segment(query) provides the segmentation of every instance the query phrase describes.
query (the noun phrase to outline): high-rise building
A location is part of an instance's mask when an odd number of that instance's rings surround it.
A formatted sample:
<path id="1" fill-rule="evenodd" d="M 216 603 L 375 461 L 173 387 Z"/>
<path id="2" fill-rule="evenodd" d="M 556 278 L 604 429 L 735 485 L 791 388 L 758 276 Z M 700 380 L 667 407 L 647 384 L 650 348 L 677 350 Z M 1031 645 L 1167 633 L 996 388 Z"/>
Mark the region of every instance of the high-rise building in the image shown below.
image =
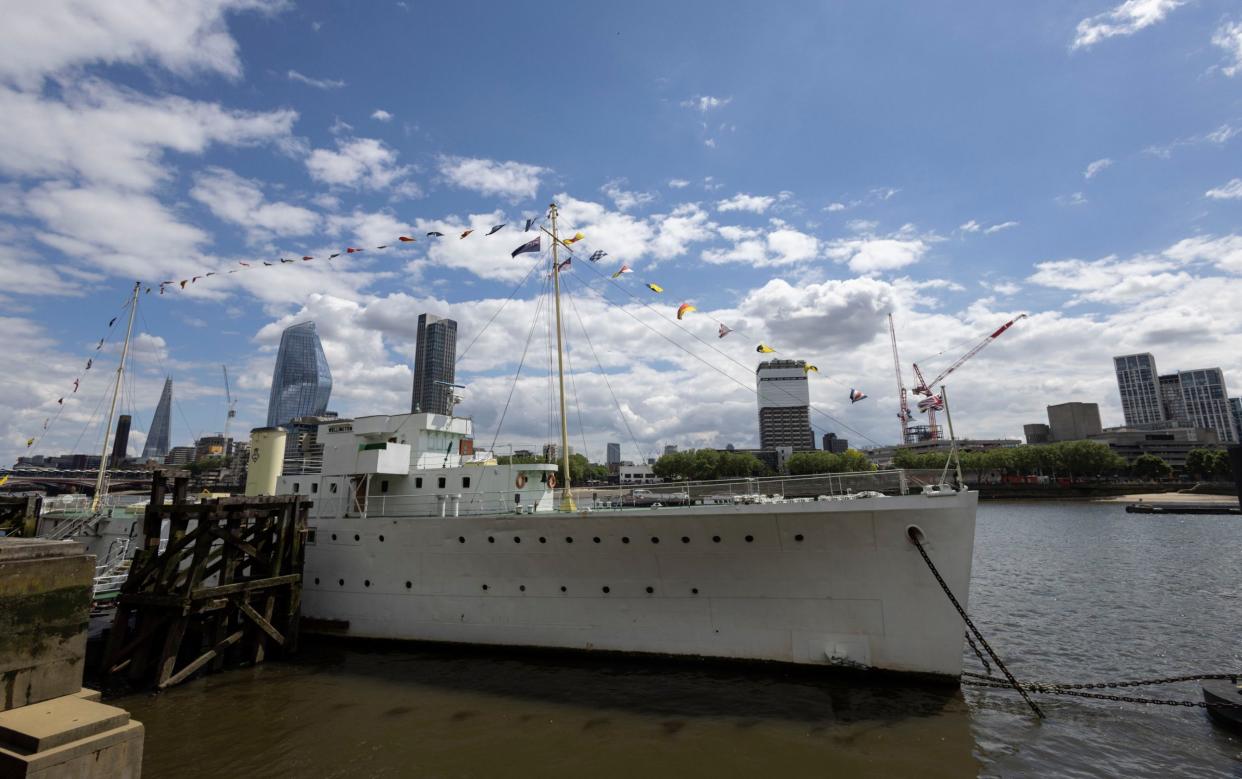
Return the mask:
<path id="1" fill-rule="evenodd" d="M 195 443 L 195 451 L 194 456 L 195 462 L 209 457 L 216 457 L 227 458 L 232 452 L 232 439 L 219 434 L 200 437 Z"/>
<path id="2" fill-rule="evenodd" d="M 195 447 L 191 446 L 180 446 L 171 448 L 163 459 L 164 464 L 169 465 L 187 465 L 195 461 Z"/>
<path id="3" fill-rule="evenodd" d="M 1177 373 L 1181 389 L 1182 402 L 1186 418 L 1191 426 L 1214 430 L 1222 443 L 1238 443 L 1233 417 L 1223 374 L 1220 368 L 1188 370 Z"/>
<path id="4" fill-rule="evenodd" d="M 815 449 L 814 435 L 809 420 L 809 390 L 804 360 L 778 360 L 761 362 L 756 371 L 759 419 L 760 449 L 770 449 L 780 446 L 792 447 L 796 451 L 806 451 Z"/>
<path id="5" fill-rule="evenodd" d="M 1182 388 L 1179 374 L 1167 374 L 1158 377 L 1158 384 L 1160 392 L 1162 414 L 1165 421 L 1175 422 L 1185 426 L 1188 421 L 1185 403 L 1182 393 Z"/>
<path id="6" fill-rule="evenodd" d="M 1143 425 L 1165 421 L 1154 357 L 1149 353 L 1113 357 L 1125 422 L 1127 426 Z"/>
<path id="7" fill-rule="evenodd" d="M 1235 434 L 1235 441 L 1242 443 L 1242 398 L 1230 398 L 1229 402 L 1233 418 Z"/>
<path id="8" fill-rule="evenodd" d="M 167 377 L 149 429 L 142 455 L 142 460 L 163 460 L 169 451 L 170 443 L 172 391 L 173 387 L 172 378 Z"/>
<path id="9" fill-rule="evenodd" d="M 1060 404 L 1047 406 L 1051 442 L 1085 440 L 1090 436 L 1102 433 L 1102 427 L 1098 403 L 1069 402 Z"/>
<path id="10" fill-rule="evenodd" d="M 327 409 L 332 387 L 332 377 L 314 322 L 303 322 L 289 327 L 283 332 L 276 360 L 269 401 L 267 427 L 281 426 L 296 418 L 323 414 Z"/>
<path id="11" fill-rule="evenodd" d="M 663 450 L 663 454 L 666 455 L 674 454 L 678 452 L 678 447 L 674 444 L 669 444 L 664 446 Z"/>
<path id="12" fill-rule="evenodd" d="M 453 410 L 453 385 L 455 378 L 455 367 L 457 323 L 453 320 L 424 313 L 418 319 L 415 361 L 411 411 L 451 415 Z"/>
<path id="13" fill-rule="evenodd" d="M 606 465 L 612 466 L 621 462 L 621 447 L 620 443 L 609 442 L 606 446 Z"/>
<path id="14" fill-rule="evenodd" d="M 839 438 L 835 432 L 825 432 L 822 439 L 823 447 L 824 452 L 837 453 L 844 453 L 849 449 L 848 439 Z"/>
<path id="15" fill-rule="evenodd" d="M 118 417 L 110 463 L 114 466 L 121 464 L 127 457 L 128 441 L 132 420 L 131 415 L 127 415 L 123 414 Z"/>

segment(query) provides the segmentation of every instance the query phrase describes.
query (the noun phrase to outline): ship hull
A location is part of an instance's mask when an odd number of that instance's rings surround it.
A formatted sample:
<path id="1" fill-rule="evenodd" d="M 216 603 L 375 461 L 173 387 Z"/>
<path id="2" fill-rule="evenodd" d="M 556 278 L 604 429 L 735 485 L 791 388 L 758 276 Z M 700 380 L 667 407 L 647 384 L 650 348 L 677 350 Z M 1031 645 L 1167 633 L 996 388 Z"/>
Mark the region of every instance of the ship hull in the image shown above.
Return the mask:
<path id="1" fill-rule="evenodd" d="M 977 494 L 969 492 L 932 497 L 921 495 L 813 502 L 568 513 L 446 517 L 315 518 L 307 549 L 302 615 L 335 624 L 344 635 L 367 638 L 679 655 L 877 669 L 954 676 L 961 672 L 963 624 L 906 534 L 912 524 L 922 531 L 929 554 L 965 608 L 968 602 Z"/>

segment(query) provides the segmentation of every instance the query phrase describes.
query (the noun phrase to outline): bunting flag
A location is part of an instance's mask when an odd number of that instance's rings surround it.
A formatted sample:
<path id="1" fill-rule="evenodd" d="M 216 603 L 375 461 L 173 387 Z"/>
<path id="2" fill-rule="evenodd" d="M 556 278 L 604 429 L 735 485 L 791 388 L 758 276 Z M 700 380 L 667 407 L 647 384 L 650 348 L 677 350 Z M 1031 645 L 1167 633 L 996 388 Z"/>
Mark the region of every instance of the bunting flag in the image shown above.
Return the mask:
<path id="1" fill-rule="evenodd" d="M 912 413 L 907 409 L 899 411 L 897 415 L 899 419 L 908 422 L 912 421 L 914 417 Z"/>
<path id="2" fill-rule="evenodd" d="M 104 343 L 105 339 L 101 338 L 95 349 L 95 351 L 99 351 L 101 350 Z M 162 285 L 161 287 L 161 295 L 162 293 Z"/>
<path id="3" fill-rule="evenodd" d="M 42 429 L 45 430 L 47 429 L 50 422 L 50 418 L 45 418 L 44 423 L 43 421 Z"/>
<path id="4" fill-rule="evenodd" d="M 776 350 L 766 345 L 761 343 L 756 348 L 756 352 L 761 353 L 772 353 L 776 351 Z"/>
<path id="5" fill-rule="evenodd" d="M 506 226 L 507 223 L 503 223 L 498 225 L 493 226 L 485 236 L 489 236 L 497 232 Z"/>
<path id="6" fill-rule="evenodd" d="M 251 267 L 251 264 L 247 262 L 243 261 L 239 261 L 239 264 L 246 267 Z M 161 285 L 170 283 L 172 282 L 162 282 Z"/>
<path id="7" fill-rule="evenodd" d="M 274 264 L 263 260 L 262 265 L 265 267 L 270 267 Z M 340 255 L 333 255 L 328 258 L 333 259 L 331 258 Z M 184 282 L 185 281 L 181 282 L 182 288 L 184 288 Z"/>
<path id="8" fill-rule="evenodd" d="M 532 228 L 535 222 L 536 222 L 536 218 L 528 218 L 525 222 L 525 226 L 523 232 L 529 232 Z"/>
<path id="9" fill-rule="evenodd" d="M 628 273 L 633 273 L 632 269 L 627 265 L 623 264 L 618 270 L 611 275 L 611 279 L 617 279 L 622 275 Z"/>
<path id="10" fill-rule="evenodd" d="M 813 371 L 818 373 L 819 369 L 815 365 L 811 364 L 807 364 L 803 366 L 804 374 L 809 375 L 809 372 Z"/>
<path id="11" fill-rule="evenodd" d="M 9 474 L 5 474 L 4 476 L 0 477 L 0 486 L 4 485 L 8 482 L 9 478 Z"/>
<path id="12" fill-rule="evenodd" d="M 516 258 L 519 254 L 531 252 L 536 252 L 540 251 L 541 245 L 541 236 L 537 236 L 536 238 L 516 248 L 511 254 L 511 258 Z"/>
<path id="13" fill-rule="evenodd" d="M 183 279 L 184 280 L 180 280 L 179 285 L 181 289 L 184 289 L 187 283 L 187 280 Z M 270 263 L 265 263 L 266 266 Z"/>
<path id="14" fill-rule="evenodd" d="M 567 239 L 562 239 L 563 243 L 568 246 L 584 239 L 585 235 L 581 232 L 577 232 L 575 235 Z"/>
<path id="15" fill-rule="evenodd" d="M 572 261 L 572 257 L 560 263 L 557 267 L 557 271 L 560 272 L 571 266 Z"/>
<path id="16" fill-rule="evenodd" d="M 647 283 L 646 286 L 647 288 L 656 293 L 663 293 L 664 290 L 663 287 L 658 284 L 654 283 Z"/>
<path id="17" fill-rule="evenodd" d="M 63 407 L 64 398 L 62 397 L 57 400 L 58 405 L 62 405 Z"/>
<path id="18" fill-rule="evenodd" d="M 364 250 L 360 248 L 351 247 L 347 247 L 346 252 L 348 254 L 359 253 Z"/>
<path id="19" fill-rule="evenodd" d="M 108 326 L 110 329 L 115 323 L 117 318 L 115 317 L 114 317 L 109 321 Z"/>
<path id="20" fill-rule="evenodd" d="M 734 330 L 723 324 L 723 323 L 719 325 L 719 330 L 718 337 L 723 338 Z"/>
<path id="21" fill-rule="evenodd" d="M 932 395 L 919 401 L 918 406 L 921 412 L 938 411 L 943 410 L 944 406 L 942 397 L 939 395 Z"/>
<path id="22" fill-rule="evenodd" d="M 697 310 L 696 307 L 688 303 L 683 303 L 678 307 L 676 316 L 678 320 L 682 320 L 686 314 Z"/>
<path id="23" fill-rule="evenodd" d="M 856 389 L 851 388 L 849 395 L 850 402 L 853 404 L 858 402 L 868 397 L 866 394 Z"/>
<path id="24" fill-rule="evenodd" d="M 444 237 L 444 233 L 437 231 L 431 231 L 426 233 L 426 237 Z"/>
<path id="25" fill-rule="evenodd" d="M 607 252 L 600 250 L 598 250 L 591 254 L 589 258 L 591 262 L 597 262 L 604 257 L 607 256 Z"/>
<path id="26" fill-rule="evenodd" d="M 466 229 L 468 230 L 463 231 L 460 236 L 460 239 L 463 239 L 470 235 L 475 230 L 471 229 Z"/>
<path id="27" fill-rule="evenodd" d="M 399 241 L 404 243 L 409 242 L 415 242 L 416 238 L 405 236 L 399 236 L 398 239 Z"/>
<path id="28" fill-rule="evenodd" d="M 76 393 L 78 391 L 80 384 L 80 379 L 75 378 L 73 382 L 73 393 Z"/>
<path id="29" fill-rule="evenodd" d="M 305 256 L 305 255 L 301 257 L 302 261 L 310 261 L 314 259 L 314 257 L 312 256 Z"/>

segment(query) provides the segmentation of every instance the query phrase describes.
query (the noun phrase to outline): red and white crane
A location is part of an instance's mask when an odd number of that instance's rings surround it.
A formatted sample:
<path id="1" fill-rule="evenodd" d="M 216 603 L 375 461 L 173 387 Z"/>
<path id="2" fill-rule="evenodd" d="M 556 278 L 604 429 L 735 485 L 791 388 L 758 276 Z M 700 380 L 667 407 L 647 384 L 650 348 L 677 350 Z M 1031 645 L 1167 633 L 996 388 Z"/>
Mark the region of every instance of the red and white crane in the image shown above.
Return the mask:
<path id="1" fill-rule="evenodd" d="M 907 396 L 907 390 L 904 383 L 901 371 L 893 318 L 890 311 L 888 318 L 899 400 L 899 410 L 898 414 L 900 422 L 901 436 L 899 440 L 902 444 L 910 443 L 910 433 L 908 429 L 908 424 L 912 417 L 909 411 Z"/>
<path id="2" fill-rule="evenodd" d="M 939 430 L 935 420 L 935 413 L 943 408 L 943 403 L 939 395 L 934 394 L 933 388 L 949 375 L 999 337 L 1020 320 L 1027 318 L 1028 314 L 1021 314 L 1001 326 L 970 349 L 930 381 L 925 380 L 918 365 L 913 363 L 914 373 L 918 383 L 912 390 L 913 394 L 925 396 L 918 404 L 920 410 L 928 414 L 929 439 L 935 440 L 940 438 Z M 904 413 L 905 400 L 903 396 L 902 404 Z"/>

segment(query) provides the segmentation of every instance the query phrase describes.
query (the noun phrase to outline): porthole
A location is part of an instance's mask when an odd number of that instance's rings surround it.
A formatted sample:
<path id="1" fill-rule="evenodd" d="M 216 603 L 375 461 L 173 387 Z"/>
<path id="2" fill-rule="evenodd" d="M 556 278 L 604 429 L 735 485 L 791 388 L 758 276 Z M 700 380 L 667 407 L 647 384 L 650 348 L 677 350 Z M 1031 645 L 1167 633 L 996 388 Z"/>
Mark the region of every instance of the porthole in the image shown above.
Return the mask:
<path id="1" fill-rule="evenodd" d="M 526 586 L 524 585 L 520 585 L 519 589 L 521 592 L 525 592 L 526 590 Z"/>
<path id="2" fill-rule="evenodd" d="M 355 534 L 354 537 L 354 539 L 356 542 L 360 541 L 360 536 L 359 534 Z"/>
<path id="3" fill-rule="evenodd" d="M 344 581 L 343 579 L 339 579 L 338 581 L 338 585 L 343 587 L 344 585 Z"/>
<path id="4" fill-rule="evenodd" d="M 521 538 L 517 536 L 515 536 L 513 540 L 514 540 L 514 543 L 521 543 Z"/>
<path id="5" fill-rule="evenodd" d="M 540 536 L 538 540 L 539 540 L 539 543 L 544 544 L 546 543 L 546 537 L 545 537 Z"/>
<path id="6" fill-rule="evenodd" d="M 380 493 L 387 493 L 389 489 L 389 484 L 388 480 L 381 480 L 380 487 Z"/>
<path id="7" fill-rule="evenodd" d="M 602 586 L 602 591 L 605 595 L 606 594 L 610 593 L 610 587 L 606 586 L 605 586 L 603 588 Z"/>
<path id="8" fill-rule="evenodd" d="M 713 536 L 711 540 L 715 543 L 720 543 L 721 539 L 720 536 Z"/>
<path id="9" fill-rule="evenodd" d="M 489 589 L 488 585 L 483 583 L 482 588 L 485 591 Z"/>
<path id="10" fill-rule="evenodd" d="M 495 543 L 495 539 L 493 536 L 489 536 L 488 538 L 488 542 L 491 543 Z"/>
<path id="11" fill-rule="evenodd" d="M 796 535 L 795 536 L 795 541 L 800 542 L 804 541 L 804 537 L 802 534 L 798 534 Z"/>
<path id="12" fill-rule="evenodd" d="M 410 581 L 406 581 L 405 584 L 406 589 L 411 589 L 412 587 L 412 582 Z"/>
<path id="13" fill-rule="evenodd" d="M 337 540 L 337 536 L 334 532 L 331 536 L 331 540 L 335 541 Z"/>
<path id="14" fill-rule="evenodd" d="M 625 544 L 631 543 L 629 537 L 622 537 L 622 543 Z"/>
<path id="15" fill-rule="evenodd" d="M 684 537 L 681 537 L 681 543 L 686 544 L 690 543 L 690 538 L 686 536 L 682 536 Z"/>
<path id="16" fill-rule="evenodd" d="M 567 592 L 567 587 L 565 586 L 561 586 L 559 590 L 563 593 Z"/>
<path id="17" fill-rule="evenodd" d="M 745 536 L 745 538 L 746 543 L 752 543 L 754 539 L 753 535 L 749 535 Z"/>
<path id="18" fill-rule="evenodd" d="M 656 544 L 658 544 L 660 541 L 658 537 L 652 537 L 651 539 L 651 543 Z"/>
<path id="19" fill-rule="evenodd" d="M 382 534 L 378 536 L 378 541 L 382 544 L 385 540 L 385 538 Z"/>
<path id="20" fill-rule="evenodd" d="M 319 577 L 315 577 L 314 582 L 317 586 L 320 582 L 320 581 Z"/>
<path id="21" fill-rule="evenodd" d="M 572 544 L 574 540 L 572 536 L 567 536 L 565 540 L 567 544 L 568 543 Z"/>
<path id="22" fill-rule="evenodd" d="M 446 477 L 440 476 L 442 477 L 438 477 L 437 482 L 439 488 L 446 488 Z"/>
<path id="23" fill-rule="evenodd" d="M 600 537 L 596 536 L 597 537 L 593 537 L 593 542 L 597 544 L 601 543 L 601 541 Z"/>
<path id="24" fill-rule="evenodd" d="M 464 544 L 466 540 L 463 536 L 459 536 L 458 538 L 459 544 Z"/>
<path id="25" fill-rule="evenodd" d="M 646 591 L 648 594 L 652 594 L 654 592 L 654 588 L 650 586 L 648 586 L 647 588 L 646 586 Z"/>
<path id="26" fill-rule="evenodd" d="M 368 587 L 368 589 L 371 585 L 371 583 L 369 579 L 368 580 L 364 580 L 364 587 Z"/>
<path id="27" fill-rule="evenodd" d="M 697 588 L 692 588 L 691 592 L 695 595 L 699 594 L 699 589 Z"/>

